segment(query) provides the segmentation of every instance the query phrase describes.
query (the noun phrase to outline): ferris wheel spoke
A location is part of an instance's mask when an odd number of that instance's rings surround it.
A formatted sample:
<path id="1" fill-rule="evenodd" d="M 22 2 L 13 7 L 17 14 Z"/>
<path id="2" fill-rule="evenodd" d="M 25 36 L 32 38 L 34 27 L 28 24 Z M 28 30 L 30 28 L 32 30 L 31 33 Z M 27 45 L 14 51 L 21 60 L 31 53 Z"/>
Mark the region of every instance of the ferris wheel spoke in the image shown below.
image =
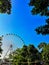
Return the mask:
<path id="1" fill-rule="evenodd" d="M 7 56 L 9 51 L 11 50 L 11 51 L 14 50 L 13 51 L 18 48 L 21 48 L 24 44 L 24 42 L 22 38 L 16 34 L 8 33 L 10 34 L 2 35 L 2 40 L 3 38 L 2 42 L 3 46 L 2 44 L 3 51 L 3 55 L 2 53 L 3 57 Z M 6 51 L 6 52 L 5 53 L 5 51 Z M 12 48 L 13 48 L 13 49 L 12 49 Z"/>

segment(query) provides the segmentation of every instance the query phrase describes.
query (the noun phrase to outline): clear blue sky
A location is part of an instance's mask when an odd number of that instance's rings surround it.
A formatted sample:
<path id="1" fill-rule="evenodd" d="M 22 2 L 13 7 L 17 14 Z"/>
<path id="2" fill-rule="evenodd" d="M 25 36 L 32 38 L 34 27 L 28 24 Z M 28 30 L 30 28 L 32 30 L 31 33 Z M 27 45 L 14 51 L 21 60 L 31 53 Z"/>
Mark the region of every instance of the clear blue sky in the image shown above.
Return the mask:
<path id="1" fill-rule="evenodd" d="M 29 0 L 12 0 L 12 11 L 10 15 L 4 14 L 0 14 L 0 35 L 9 33 L 13 33 L 17 34 L 24 40 L 25 44 L 28 44 L 26 45 L 30 44 L 34 44 L 36 46 L 41 42 L 47 42 L 48 44 L 49 40 L 49 35 L 47 36 L 37 35 L 35 31 L 34 31 L 36 27 L 41 26 L 39 25 L 44 25 L 45 23 L 46 16 L 45 18 L 44 16 L 42 17 L 38 15 L 32 15 L 30 11 L 31 11 L 31 7 L 29 7 L 28 2 L 29 4 Z"/>

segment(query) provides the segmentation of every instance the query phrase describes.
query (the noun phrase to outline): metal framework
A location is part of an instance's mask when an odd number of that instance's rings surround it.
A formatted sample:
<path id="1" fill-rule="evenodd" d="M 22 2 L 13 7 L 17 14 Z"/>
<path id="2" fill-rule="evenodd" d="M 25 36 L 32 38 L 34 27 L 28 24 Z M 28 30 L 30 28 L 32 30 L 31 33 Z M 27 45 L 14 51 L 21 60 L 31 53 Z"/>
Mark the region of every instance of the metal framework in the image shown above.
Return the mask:
<path id="1" fill-rule="evenodd" d="M 23 46 L 25 44 L 23 40 L 19 35 L 15 34 L 9 34 L 11 33 L 3 35 L 2 36 L 2 40 L 5 36 L 5 38 L 9 36 L 12 37 L 10 36 L 14 37 L 18 37 L 23 43 Z M 7 55 L 10 50 L 10 55 L 12 53 L 13 47 L 12 43 L 10 43 L 10 45 L 6 53 L 3 58 L 4 59 Z M 20 44 L 21 46 L 21 43 Z"/>

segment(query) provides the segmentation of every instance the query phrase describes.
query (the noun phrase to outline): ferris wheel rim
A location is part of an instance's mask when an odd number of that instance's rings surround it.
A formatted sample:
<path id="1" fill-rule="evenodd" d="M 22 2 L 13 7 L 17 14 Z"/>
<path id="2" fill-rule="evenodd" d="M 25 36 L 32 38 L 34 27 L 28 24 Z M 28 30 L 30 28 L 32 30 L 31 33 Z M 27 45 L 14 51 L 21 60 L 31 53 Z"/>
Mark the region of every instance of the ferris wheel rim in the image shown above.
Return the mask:
<path id="1" fill-rule="evenodd" d="M 18 37 L 22 42 L 23 47 L 25 44 L 24 40 L 18 35 L 17 34 L 9 33 L 1 36 L 4 40 L 4 37 L 9 36 L 15 36 L 16 39 Z M 14 50 L 12 46 L 13 52 Z M 6 54 L 2 57 L 5 58 L 3 57 L 7 54 L 5 53 Z M 17 48 L 19 48 L 18 46 Z M 21 44 L 21 43 L 20 42 L 20 44 Z M 10 43 L 10 45 L 11 45 L 11 44 Z M 13 47 L 13 44 L 12 45 Z M 9 49 L 9 48 L 8 47 L 8 49 Z M 16 48 L 15 47 L 15 49 L 16 49 Z M 7 51 L 8 51 L 8 50 L 7 49 Z"/>
<path id="2" fill-rule="evenodd" d="M 14 36 L 20 38 L 23 43 L 24 46 L 25 44 L 24 40 L 17 34 L 9 33 L 1 36 L 2 38 L 8 36 Z"/>

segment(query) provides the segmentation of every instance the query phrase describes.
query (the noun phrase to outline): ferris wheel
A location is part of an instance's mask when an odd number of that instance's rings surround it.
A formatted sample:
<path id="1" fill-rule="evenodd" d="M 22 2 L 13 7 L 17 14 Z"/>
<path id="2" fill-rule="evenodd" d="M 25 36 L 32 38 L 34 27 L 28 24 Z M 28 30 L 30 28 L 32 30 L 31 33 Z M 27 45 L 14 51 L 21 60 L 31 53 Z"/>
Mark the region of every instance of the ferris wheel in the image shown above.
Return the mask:
<path id="1" fill-rule="evenodd" d="M 1 57 L 3 58 L 7 56 L 8 54 L 9 56 L 9 52 L 10 53 L 18 48 L 21 48 L 24 44 L 24 42 L 22 38 L 16 34 L 5 34 L 7 35 L 2 35 L 2 47 L 3 51 Z"/>

